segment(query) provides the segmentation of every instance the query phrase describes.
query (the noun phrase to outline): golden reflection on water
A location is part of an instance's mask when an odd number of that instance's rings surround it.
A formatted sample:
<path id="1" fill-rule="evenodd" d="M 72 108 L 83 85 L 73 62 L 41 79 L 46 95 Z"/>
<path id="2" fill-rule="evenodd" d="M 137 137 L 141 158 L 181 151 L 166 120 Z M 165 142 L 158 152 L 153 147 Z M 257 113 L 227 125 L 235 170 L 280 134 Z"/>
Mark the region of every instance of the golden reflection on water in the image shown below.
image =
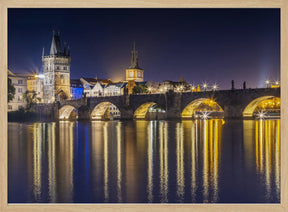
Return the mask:
<path id="1" fill-rule="evenodd" d="M 60 121 L 59 124 L 59 175 L 61 176 L 59 181 L 59 192 L 63 198 L 61 201 L 66 202 L 72 202 L 73 200 L 73 189 L 74 185 L 73 180 L 73 162 L 74 156 L 73 152 L 74 148 L 73 139 L 73 132 L 74 122 L 66 121 Z"/>
<path id="2" fill-rule="evenodd" d="M 103 198 L 105 202 L 110 202 L 112 197 L 117 202 L 137 202 L 139 192 L 144 192 L 148 202 L 159 201 L 163 203 L 169 202 L 168 197 L 173 192 L 179 202 L 187 201 L 185 195 L 191 194 L 191 201 L 215 202 L 219 201 L 219 166 L 221 158 L 221 141 L 222 127 L 225 122 L 221 119 L 186 121 L 179 122 L 159 121 L 113 122 L 91 121 L 91 139 L 90 144 L 91 151 L 89 155 L 93 170 L 89 171 L 91 175 L 91 181 L 85 182 L 93 187 L 95 193 Z M 77 122 L 61 121 L 57 123 L 33 123 L 33 194 L 36 201 L 41 201 L 43 190 L 48 190 L 48 197 L 50 202 L 73 202 L 74 183 L 73 174 L 74 169 L 73 165 L 75 148 L 78 148 L 73 139 L 78 139 L 73 131 Z M 280 193 L 280 120 L 244 120 L 243 125 L 244 143 L 244 156 L 246 168 L 254 174 L 255 168 L 258 174 L 265 183 L 267 200 L 271 198 L 275 187 L 276 193 Z M 47 167 L 48 188 L 44 188 L 46 184 L 43 180 L 46 176 L 42 167 L 47 153 Z M 175 182 L 176 189 L 169 187 L 170 182 Z M 168 132 L 172 134 L 174 138 L 169 138 Z M 88 136 L 86 131 L 81 139 Z M 169 131 L 172 127 L 173 131 Z"/>
<path id="3" fill-rule="evenodd" d="M 202 173 L 203 179 L 203 202 L 217 202 L 219 193 L 218 185 L 219 177 L 218 173 L 219 169 L 220 149 L 222 126 L 224 123 L 224 121 L 220 119 L 211 119 L 209 120 L 201 120 L 199 124 L 199 129 L 200 137 L 203 142 L 203 175 Z"/>
<path id="4" fill-rule="evenodd" d="M 177 128 L 177 167 L 177 182 L 179 194 L 183 195 L 182 190 L 185 186 L 185 178 L 184 161 L 188 158 L 184 159 L 183 140 L 184 138 L 184 143 L 190 146 L 190 153 L 186 152 L 190 155 L 191 161 L 191 198 L 192 202 L 196 202 L 197 194 L 197 189 L 201 189 L 203 194 L 203 202 L 217 202 L 219 198 L 219 187 L 218 189 L 219 177 L 220 149 L 222 127 L 225 121 L 221 119 L 210 119 L 208 120 L 182 121 L 182 123 L 178 123 Z M 203 173 L 202 174 L 202 188 L 200 185 L 200 179 L 196 177 L 198 172 L 202 168 L 198 166 L 202 166 Z"/>
<path id="5" fill-rule="evenodd" d="M 122 139 L 121 131 L 122 133 L 122 126 L 121 122 L 118 122 L 117 127 L 117 196 L 118 202 L 122 202 L 122 159 L 121 154 L 122 150 L 121 146 L 122 148 L 121 141 L 122 143 L 121 137 Z"/>
<path id="6" fill-rule="evenodd" d="M 182 200 L 183 202 L 184 194 L 184 188 L 185 184 L 184 171 L 184 146 L 183 142 L 184 138 L 183 126 L 182 123 L 177 123 L 176 128 L 176 158 L 177 162 L 176 166 L 177 172 L 176 170 L 177 176 L 177 196 L 181 202 Z"/>
<path id="7" fill-rule="evenodd" d="M 55 122 L 54 122 L 50 124 L 52 125 L 48 125 L 47 129 L 47 133 L 48 151 L 48 168 L 49 166 L 48 175 L 48 187 L 49 193 L 48 191 L 50 202 L 55 202 L 56 200 L 56 188 L 57 190 L 56 181 L 56 155 L 55 150 L 56 152 L 55 143 Z"/>
<path id="8" fill-rule="evenodd" d="M 265 178 L 266 192 L 266 199 L 270 199 L 272 195 L 271 192 L 273 186 L 276 186 L 276 193 L 280 193 L 280 119 L 276 120 L 259 120 L 255 121 L 255 148 L 256 166 L 256 170 L 259 174 Z"/>
<path id="9" fill-rule="evenodd" d="M 168 123 L 166 122 L 160 122 L 159 125 L 159 146 L 160 168 L 160 186 L 161 202 L 163 203 L 167 203 L 168 201 Z"/>
<path id="10" fill-rule="evenodd" d="M 33 126 L 33 187 L 34 197 L 36 201 L 39 201 L 41 198 L 41 190 L 42 186 L 41 179 L 42 169 L 41 171 L 42 155 L 42 128 L 41 123 L 35 123 Z"/>

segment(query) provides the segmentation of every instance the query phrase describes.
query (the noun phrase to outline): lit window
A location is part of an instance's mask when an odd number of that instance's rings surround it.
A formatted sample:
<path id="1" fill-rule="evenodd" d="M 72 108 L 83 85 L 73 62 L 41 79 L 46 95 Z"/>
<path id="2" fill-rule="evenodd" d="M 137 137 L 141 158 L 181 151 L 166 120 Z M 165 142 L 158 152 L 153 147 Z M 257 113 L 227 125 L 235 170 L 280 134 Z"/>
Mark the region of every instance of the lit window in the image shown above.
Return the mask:
<path id="1" fill-rule="evenodd" d="M 133 71 L 130 71 L 129 76 L 129 77 L 133 77 L 134 73 L 133 75 Z"/>

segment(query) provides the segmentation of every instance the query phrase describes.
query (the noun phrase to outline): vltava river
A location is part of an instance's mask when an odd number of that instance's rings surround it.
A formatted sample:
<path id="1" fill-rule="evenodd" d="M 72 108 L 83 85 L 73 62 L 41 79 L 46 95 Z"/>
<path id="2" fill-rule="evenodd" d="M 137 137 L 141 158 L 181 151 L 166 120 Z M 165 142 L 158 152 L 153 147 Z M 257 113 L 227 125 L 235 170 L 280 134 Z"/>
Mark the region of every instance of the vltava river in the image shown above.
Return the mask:
<path id="1" fill-rule="evenodd" d="M 179 121 L 108 121 L 74 122 L 65 121 L 45 123 L 8 123 L 8 203 L 104 203 L 235 203 L 280 203 L 280 120 L 243 120 L 215 120 Z"/>

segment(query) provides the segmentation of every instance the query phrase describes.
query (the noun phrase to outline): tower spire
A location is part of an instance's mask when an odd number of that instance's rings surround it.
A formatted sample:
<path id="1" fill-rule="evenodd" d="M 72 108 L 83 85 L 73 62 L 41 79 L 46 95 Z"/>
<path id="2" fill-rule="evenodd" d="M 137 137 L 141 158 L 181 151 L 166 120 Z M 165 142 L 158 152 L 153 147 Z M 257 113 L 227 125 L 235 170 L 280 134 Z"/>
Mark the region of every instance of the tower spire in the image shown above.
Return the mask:
<path id="1" fill-rule="evenodd" d="M 138 51 L 137 53 L 136 49 L 135 45 L 136 47 L 135 42 L 134 40 L 133 45 L 133 49 L 131 53 L 132 53 L 131 56 L 131 68 L 139 68 L 138 61 Z"/>

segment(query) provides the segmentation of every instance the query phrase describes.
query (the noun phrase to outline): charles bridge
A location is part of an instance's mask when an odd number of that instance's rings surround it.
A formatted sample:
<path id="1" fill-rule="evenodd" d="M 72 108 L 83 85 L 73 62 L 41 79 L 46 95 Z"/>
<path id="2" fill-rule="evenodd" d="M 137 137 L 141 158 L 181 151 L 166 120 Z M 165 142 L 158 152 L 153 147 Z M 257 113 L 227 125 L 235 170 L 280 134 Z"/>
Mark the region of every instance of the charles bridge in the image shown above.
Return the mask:
<path id="1" fill-rule="evenodd" d="M 194 109 L 207 99 L 212 99 L 224 110 L 224 118 L 247 118 L 252 117 L 253 112 L 259 103 L 264 100 L 273 97 L 280 97 L 280 88 L 261 88 L 259 89 L 243 89 L 211 91 L 193 92 L 176 93 L 172 91 L 160 94 L 127 95 L 119 96 L 95 97 L 76 99 L 78 100 L 67 100 L 56 102 L 52 104 L 38 104 L 33 106 L 34 110 L 43 116 L 50 117 L 55 120 L 60 119 L 68 119 L 72 111 L 75 111 L 78 115 L 78 119 L 90 119 L 95 115 L 103 115 L 109 106 L 113 104 L 115 106 L 120 110 L 120 119 L 130 119 L 137 118 L 136 113 L 143 113 L 144 117 L 148 110 L 152 105 L 156 105 L 166 111 L 165 118 L 170 119 L 177 118 L 181 118 L 184 110 L 191 118 Z"/>

